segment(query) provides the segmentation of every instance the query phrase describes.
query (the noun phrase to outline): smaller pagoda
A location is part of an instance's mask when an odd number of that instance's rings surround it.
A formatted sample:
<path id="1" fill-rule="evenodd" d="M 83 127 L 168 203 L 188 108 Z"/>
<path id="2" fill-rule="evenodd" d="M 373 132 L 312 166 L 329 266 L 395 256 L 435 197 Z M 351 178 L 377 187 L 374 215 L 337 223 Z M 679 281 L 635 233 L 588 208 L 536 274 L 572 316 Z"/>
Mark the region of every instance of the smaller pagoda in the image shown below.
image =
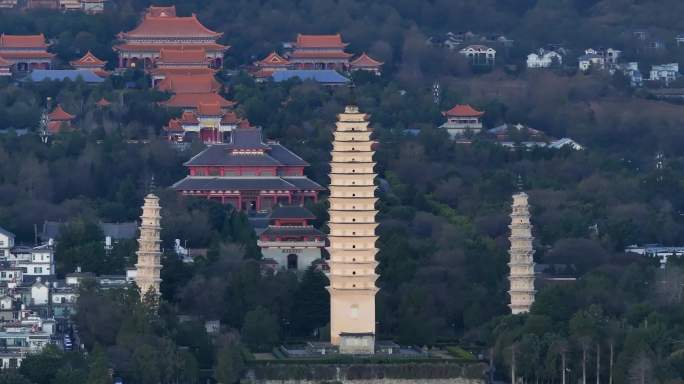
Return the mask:
<path id="1" fill-rule="evenodd" d="M 511 229 L 510 242 L 510 260 L 509 264 L 510 272 L 509 276 L 510 286 L 509 294 L 510 296 L 510 307 L 512 314 L 517 314 L 529 312 L 531 307 L 534 302 L 536 293 L 534 285 L 535 277 L 533 256 L 534 252 L 533 246 L 532 227 L 530 223 L 530 217 L 528 201 L 528 195 L 522 191 L 513 195 L 513 200 L 510 229 Z"/>
<path id="2" fill-rule="evenodd" d="M 56 134 L 73 129 L 72 122 L 75 118 L 75 116 L 70 114 L 64 110 L 59 103 L 52 112 L 47 115 L 47 128 L 48 134 Z"/>
<path id="3" fill-rule="evenodd" d="M 475 109 L 469 105 L 465 104 L 465 105 L 458 104 L 449 110 L 442 113 L 447 119 L 447 120 L 440 128 L 446 129 L 452 139 L 453 139 L 465 136 L 469 134 L 476 134 L 480 133 L 483 127 L 481 119 L 484 113 Z"/>
<path id="4" fill-rule="evenodd" d="M 358 57 L 350 62 L 350 69 L 352 72 L 357 71 L 366 71 L 371 72 L 378 76 L 381 75 L 381 68 L 384 63 L 376 60 L 369 56 L 364 52 Z"/>
<path id="5" fill-rule="evenodd" d="M 260 248 L 264 259 L 269 263 L 272 259 L 279 269 L 302 272 L 311 266 L 322 257 L 322 250 L 325 246 L 325 235 L 311 225 L 309 221 L 317 219 L 310 211 L 301 205 L 277 205 L 268 217 L 269 225 L 265 230 L 259 234 L 257 244 Z"/>
<path id="6" fill-rule="evenodd" d="M 137 252 L 138 259 L 136 266 L 136 283 L 140 290 L 141 296 L 142 300 L 146 294 L 151 291 L 158 295 L 160 294 L 160 272 L 162 267 L 160 245 L 161 244 L 160 235 L 161 228 L 160 223 L 160 207 L 158 197 L 150 192 L 145 198 L 142 210 L 140 229 L 140 236 L 138 240 L 139 248 Z"/>

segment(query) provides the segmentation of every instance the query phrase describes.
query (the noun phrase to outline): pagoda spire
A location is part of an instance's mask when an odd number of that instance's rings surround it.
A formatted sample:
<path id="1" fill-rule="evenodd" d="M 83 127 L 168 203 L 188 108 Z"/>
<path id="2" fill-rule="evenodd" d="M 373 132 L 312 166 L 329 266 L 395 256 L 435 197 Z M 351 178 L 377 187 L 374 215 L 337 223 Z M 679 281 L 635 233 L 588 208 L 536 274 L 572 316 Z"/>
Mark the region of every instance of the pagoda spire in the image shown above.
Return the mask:
<path id="1" fill-rule="evenodd" d="M 139 248 L 137 252 L 138 260 L 136 266 L 136 283 L 140 289 L 142 300 L 151 289 L 157 295 L 160 295 L 160 272 L 162 267 L 161 263 L 160 238 L 160 207 L 158 197 L 151 193 L 145 197 L 142 209 L 139 243 Z"/>
<path id="2" fill-rule="evenodd" d="M 510 241 L 511 245 L 510 250 L 510 260 L 509 264 L 510 272 L 509 278 L 510 284 L 510 302 L 509 306 L 513 314 L 525 313 L 529 311 L 535 299 L 535 289 L 534 285 L 535 279 L 533 255 L 534 254 L 533 243 L 533 237 L 531 231 L 530 217 L 528 201 L 528 195 L 524 192 L 519 192 L 513 195 L 513 201 L 510 226 L 511 232 Z"/>
<path id="3" fill-rule="evenodd" d="M 372 131 L 369 127 L 368 116 L 360 112 L 356 106 L 346 106 L 344 113 L 339 115 L 334 136 L 330 176 L 329 241 L 330 267 L 330 284 L 328 288 L 331 298 L 331 343 L 338 346 L 341 354 L 373 354 L 375 350 L 375 297 L 378 290 L 375 283 L 378 277 L 375 271 L 378 263 L 375 258 L 378 250 L 375 245 L 377 238 L 375 231 L 377 226 L 375 205 L 376 201 L 374 180 L 376 176 L 374 169 Z"/>

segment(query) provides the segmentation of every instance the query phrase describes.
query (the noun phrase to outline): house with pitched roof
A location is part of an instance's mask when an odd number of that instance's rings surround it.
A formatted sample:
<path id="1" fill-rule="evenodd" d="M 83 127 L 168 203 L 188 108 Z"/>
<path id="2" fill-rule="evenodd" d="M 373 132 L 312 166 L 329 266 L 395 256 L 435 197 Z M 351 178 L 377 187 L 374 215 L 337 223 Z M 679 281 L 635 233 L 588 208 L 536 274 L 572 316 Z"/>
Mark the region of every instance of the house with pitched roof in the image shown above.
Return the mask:
<path id="1" fill-rule="evenodd" d="M 454 107 L 447 111 L 442 112 L 442 115 L 446 117 L 447 121 L 439 127 L 445 129 L 446 129 L 452 139 L 454 139 L 465 136 L 469 134 L 477 134 L 482 130 L 483 126 L 481 119 L 484 114 L 484 112 L 475 109 L 467 104 L 457 104 Z"/>
<path id="2" fill-rule="evenodd" d="M 353 55 L 344 51 L 348 44 L 343 42 L 340 33 L 332 35 L 310 35 L 298 34 L 293 50 L 287 57 L 294 67 L 294 68 L 307 70 L 312 69 L 322 69 L 347 70 L 349 67 L 350 60 Z"/>
<path id="3" fill-rule="evenodd" d="M 274 51 L 264 58 L 264 59 L 254 62 L 254 66 L 256 70 L 251 73 L 258 81 L 263 81 L 268 78 L 270 78 L 275 71 L 283 70 L 287 70 L 292 68 L 292 63 L 288 60 Z"/>
<path id="4" fill-rule="evenodd" d="M 249 212 L 268 211 L 279 204 L 300 204 L 310 201 L 317 201 L 318 195 L 324 188 L 304 175 L 304 170 L 309 164 L 276 141 L 263 141 L 261 128 L 238 128 L 232 132 L 229 143 L 211 145 L 184 164 L 189 169 L 189 175 L 170 187 L 185 197 L 196 197 L 213 200 L 232 205 L 235 209 Z"/>
<path id="5" fill-rule="evenodd" d="M 177 16 L 175 6 L 170 7 L 150 7 L 137 27 L 127 32 L 121 32 L 117 38 L 122 42 L 114 47 L 119 56 L 119 68 L 139 68 L 150 70 L 156 67 L 156 62 L 161 56 L 162 49 L 181 51 L 204 50 L 204 58 L 211 68 L 222 68 L 224 53 L 230 47 L 217 43 L 217 40 L 222 37 L 222 33 L 213 31 L 206 27 L 200 22 L 195 14 L 187 17 Z"/>
<path id="6" fill-rule="evenodd" d="M 22 72 L 27 72 L 33 69 L 45 69 L 50 68 L 54 54 L 47 52 L 48 45 L 43 34 L 33 35 L 9 35 L 4 33 L 0 35 L 0 58 L 7 62 L 11 63 L 15 71 Z"/>
<path id="7" fill-rule="evenodd" d="M 384 63 L 376 60 L 371 57 L 364 52 L 359 56 L 350 62 L 350 71 L 368 71 L 373 73 L 377 75 L 381 75 L 381 68 Z"/>
<path id="8" fill-rule="evenodd" d="M 186 111 L 196 111 L 200 104 L 211 105 L 218 104 L 223 111 L 233 107 L 235 103 L 224 98 L 219 94 L 222 88 L 222 84 L 216 80 L 211 72 L 203 74 L 167 74 L 164 79 L 157 83 L 157 89 L 163 92 L 168 92 L 173 94 L 170 99 L 160 103 L 161 104 L 168 107 L 180 108 Z"/>
<path id="9" fill-rule="evenodd" d="M 496 61 L 496 49 L 486 46 L 477 44 L 475 45 L 470 45 L 460 50 L 459 53 L 464 56 L 469 60 L 472 65 L 479 66 L 493 66 Z"/>
<path id="10" fill-rule="evenodd" d="M 69 130 L 73 129 L 72 122 L 75 118 L 75 116 L 70 114 L 63 109 L 59 103 L 52 112 L 48 114 L 48 121 L 47 126 L 48 134 L 55 134 Z"/>
<path id="11" fill-rule="evenodd" d="M 250 126 L 248 121 L 244 119 L 238 118 L 234 111 L 224 111 L 218 103 L 210 104 L 204 104 L 200 103 L 195 111 L 187 111 L 183 112 L 180 118 L 171 119 L 166 127 L 164 127 L 168 140 L 175 143 L 192 142 L 195 138 L 200 140 L 205 144 L 209 144 L 229 142 L 231 132 L 241 126 L 246 127 Z"/>
<path id="12" fill-rule="evenodd" d="M 15 235 L 11 232 L 1 227 L 0 228 L 0 261 L 4 261 L 9 254 L 11 249 L 14 247 L 15 239 Z"/>
<path id="13" fill-rule="evenodd" d="M 88 51 L 80 59 L 71 61 L 70 64 L 72 67 L 78 70 L 87 70 L 91 71 L 99 76 L 104 77 L 109 76 L 109 72 L 107 72 L 104 68 L 107 62 L 100 59 L 95 56 L 92 52 Z"/>
<path id="14" fill-rule="evenodd" d="M 215 74 L 216 70 L 209 67 L 211 63 L 207 58 L 206 52 L 203 48 L 195 49 L 183 48 L 179 49 L 171 48 L 161 48 L 160 55 L 156 62 L 156 67 L 150 71 L 153 81 L 153 86 L 169 75 L 199 75 L 203 76 Z"/>
<path id="15" fill-rule="evenodd" d="M 301 205 L 277 205 L 268 216 L 269 225 L 258 235 L 257 244 L 262 251 L 263 260 L 274 260 L 276 269 L 302 272 L 322 258 L 322 250 L 326 244 L 326 236 L 309 222 L 317 218 L 310 211 Z"/>

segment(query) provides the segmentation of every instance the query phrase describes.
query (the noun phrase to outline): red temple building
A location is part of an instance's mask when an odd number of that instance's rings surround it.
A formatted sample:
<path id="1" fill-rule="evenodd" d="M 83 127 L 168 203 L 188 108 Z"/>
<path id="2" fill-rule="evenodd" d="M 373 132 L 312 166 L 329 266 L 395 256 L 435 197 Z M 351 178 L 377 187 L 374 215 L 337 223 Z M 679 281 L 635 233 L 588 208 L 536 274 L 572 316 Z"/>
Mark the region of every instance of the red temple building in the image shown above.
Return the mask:
<path id="1" fill-rule="evenodd" d="M 340 34 L 330 35 L 306 35 L 298 34 L 294 47 L 294 51 L 290 53 L 288 59 L 296 69 L 324 69 L 347 70 L 349 66 L 350 59 L 353 55 L 344 51 L 347 44 L 343 42 Z"/>
<path id="2" fill-rule="evenodd" d="M 10 76 L 12 75 L 11 71 L 12 63 L 0 57 L 0 76 Z"/>
<path id="3" fill-rule="evenodd" d="M 265 58 L 261 60 L 254 63 L 254 65 L 257 71 L 253 73 L 254 77 L 258 79 L 262 79 L 269 78 L 275 71 L 282 70 L 286 70 L 291 69 L 292 65 L 289 60 L 286 59 L 274 51 Z"/>
<path id="4" fill-rule="evenodd" d="M 150 7 L 139 25 L 133 30 L 120 33 L 117 37 L 123 42 L 113 48 L 119 53 L 119 67 L 123 68 L 134 67 L 146 69 L 155 69 L 158 60 L 161 56 L 162 49 L 180 50 L 184 51 L 197 50 L 204 51 L 203 63 L 213 68 L 218 68 L 222 66 L 224 53 L 229 47 L 216 43 L 223 34 L 211 30 L 202 25 L 194 13 L 188 17 L 180 17 L 176 15 L 175 6 L 169 7 Z"/>
<path id="5" fill-rule="evenodd" d="M 311 225 L 309 221 L 317 219 L 309 210 L 300 205 L 277 205 L 268 217 L 268 226 L 258 234 L 257 244 L 260 248 L 263 256 L 262 260 L 266 261 L 267 265 L 272 265 L 275 270 L 280 269 L 303 272 L 310 266 L 322 259 L 322 250 L 326 245 L 326 235 Z"/>
<path id="6" fill-rule="evenodd" d="M 212 75 L 217 71 L 209 67 L 210 63 L 206 56 L 204 49 L 185 49 L 161 48 L 160 55 L 156 62 L 156 68 L 150 71 L 152 75 L 153 86 L 169 75 Z"/>
<path id="7" fill-rule="evenodd" d="M 68 113 L 58 104 L 54 110 L 48 115 L 47 129 L 49 134 L 56 134 L 73 128 L 71 123 L 75 118 L 75 116 Z"/>
<path id="8" fill-rule="evenodd" d="M 217 81 L 210 72 L 205 74 L 193 74 L 189 75 L 177 74 L 169 74 L 157 84 L 157 89 L 161 91 L 173 93 L 173 96 L 168 100 L 161 103 L 163 106 L 181 108 L 186 111 L 197 111 L 198 105 L 203 104 L 209 105 L 218 104 L 223 111 L 234 106 L 235 103 L 224 98 L 218 93 L 222 88 L 221 83 Z"/>
<path id="9" fill-rule="evenodd" d="M 458 104 L 449 110 L 442 113 L 448 120 L 440 128 L 446 129 L 452 139 L 463 136 L 467 133 L 477 134 L 482 130 L 483 126 L 481 119 L 484 113 L 475 109 L 469 105 L 462 105 Z"/>
<path id="10" fill-rule="evenodd" d="M 301 204 L 307 201 L 317 201 L 318 195 L 324 188 L 304 175 L 304 170 L 309 164 L 277 142 L 263 142 L 261 128 L 240 128 L 233 132 L 229 143 L 211 145 L 185 163 L 189 170 L 189 175 L 171 186 L 184 196 L 195 196 L 214 200 L 231 205 L 239 210 L 254 212 L 261 211 L 269 211 L 278 204 Z"/>
<path id="11" fill-rule="evenodd" d="M 234 111 L 225 112 L 217 102 L 213 104 L 199 104 L 196 111 L 187 111 L 182 114 L 180 118 L 175 119 L 171 119 L 165 129 L 169 141 L 176 142 L 190 142 L 197 138 L 206 144 L 211 144 L 229 142 L 231 133 L 239 127 L 249 127 L 249 122 L 245 120 L 238 118 Z"/>
<path id="12" fill-rule="evenodd" d="M 10 35 L 2 34 L 0 37 L 0 55 L 5 61 L 10 62 L 16 71 L 25 72 L 34 69 L 49 69 L 54 55 L 54 54 L 47 52 L 48 45 L 43 34 L 35 35 Z"/>
<path id="13" fill-rule="evenodd" d="M 104 68 L 107 63 L 106 61 L 101 60 L 88 51 L 84 56 L 77 60 L 71 61 L 70 64 L 73 68 L 77 69 L 90 70 L 102 77 L 108 76 L 110 74 Z"/>
<path id="14" fill-rule="evenodd" d="M 30 9 L 58 9 L 60 8 L 59 1 L 57 0 L 28 0 L 27 3 L 27 8 Z"/>
<path id="15" fill-rule="evenodd" d="M 95 103 L 100 108 L 105 108 L 111 105 L 112 103 L 103 97 Z"/>
<path id="16" fill-rule="evenodd" d="M 381 68 L 384 63 L 374 59 L 369 56 L 364 52 L 359 57 L 355 59 L 350 62 L 350 71 L 367 71 L 375 73 L 377 75 L 381 75 Z"/>

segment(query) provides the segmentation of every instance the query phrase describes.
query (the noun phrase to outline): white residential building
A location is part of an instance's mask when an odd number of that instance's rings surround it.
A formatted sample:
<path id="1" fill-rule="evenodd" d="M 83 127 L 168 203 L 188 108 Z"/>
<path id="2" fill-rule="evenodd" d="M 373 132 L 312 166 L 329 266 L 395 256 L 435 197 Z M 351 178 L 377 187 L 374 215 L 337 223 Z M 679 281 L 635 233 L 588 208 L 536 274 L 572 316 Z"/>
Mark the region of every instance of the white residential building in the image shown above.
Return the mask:
<path id="1" fill-rule="evenodd" d="M 496 59 L 496 50 L 490 47 L 482 45 L 469 45 L 458 52 L 468 58 L 472 65 L 477 65 L 494 66 Z"/>
<path id="2" fill-rule="evenodd" d="M 32 286 L 30 291 L 31 297 L 31 305 L 44 305 L 48 304 L 49 298 L 49 287 L 45 282 L 44 284 L 39 276 Z"/>
<path id="3" fill-rule="evenodd" d="M 14 234 L 0 227 L 0 261 L 6 260 L 10 253 L 10 251 L 14 246 L 15 238 Z"/>
<path id="4" fill-rule="evenodd" d="M 547 68 L 556 65 L 561 65 L 563 61 L 563 56 L 555 51 L 548 51 L 544 49 L 540 49 L 536 52 L 532 53 L 527 56 L 527 68 Z"/>
<path id="5" fill-rule="evenodd" d="M 679 63 L 670 63 L 668 64 L 656 65 L 652 66 L 650 73 L 650 80 L 655 81 L 663 81 L 667 85 L 677 79 L 679 75 Z"/>
<path id="6" fill-rule="evenodd" d="M 585 50 L 585 54 L 579 57 L 579 69 L 583 71 L 589 70 L 589 68 L 606 69 L 606 67 L 611 67 L 617 64 L 622 52 L 623 51 L 611 48 L 605 49 L 596 49 L 590 48 Z"/>
<path id="7" fill-rule="evenodd" d="M 15 247 L 12 251 L 9 261 L 13 262 L 16 267 L 23 269 L 23 276 L 49 276 L 55 274 L 54 265 L 54 248 L 52 242 L 35 247 Z"/>

